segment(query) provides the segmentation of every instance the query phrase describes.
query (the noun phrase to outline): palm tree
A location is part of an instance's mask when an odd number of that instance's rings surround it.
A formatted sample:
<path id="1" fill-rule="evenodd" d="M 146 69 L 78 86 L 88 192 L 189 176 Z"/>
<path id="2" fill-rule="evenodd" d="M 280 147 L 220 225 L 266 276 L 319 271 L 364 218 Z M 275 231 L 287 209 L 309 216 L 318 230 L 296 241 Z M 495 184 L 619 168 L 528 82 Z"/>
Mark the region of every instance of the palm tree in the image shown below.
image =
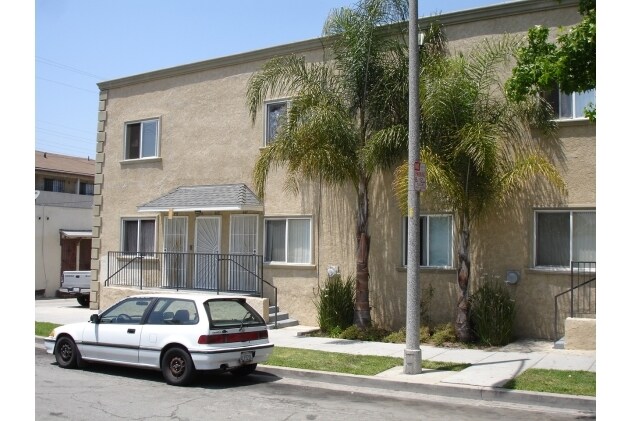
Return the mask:
<path id="1" fill-rule="evenodd" d="M 502 72 L 519 43 L 516 38 L 506 37 L 493 42 L 485 41 L 472 51 L 469 57 L 428 54 L 424 57 L 420 82 L 421 132 L 420 159 L 427 167 L 427 191 L 422 194 L 423 202 L 454 212 L 458 235 L 457 272 L 458 297 L 455 326 L 459 341 L 471 341 L 469 314 L 469 286 L 471 267 L 469 244 L 472 226 L 490 210 L 507 204 L 507 199 L 526 188 L 537 177 L 560 191 L 564 191 L 564 182 L 544 152 L 540 140 L 547 140 L 550 147 L 555 133 L 550 107 L 535 95 L 520 103 L 507 99 L 501 78 Z M 394 189 L 401 209 L 407 209 L 407 162 L 395 170 Z"/>
<path id="2" fill-rule="evenodd" d="M 272 144 L 262 151 L 253 171 L 254 184 L 258 194 L 263 197 L 270 168 L 284 166 L 287 175 L 286 188 L 297 191 L 297 180 L 321 181 L 329 185 L 353 184 L 356 194 L 356 302 L 354 323 L 362 329 L 371 325 L 368 281 L 369 277 L 368 262 L 370 248 L 369 211 L 369 195 L 371 176 L 378 170 L 399 162 L 407 150 L 407 48 L 400 25 L 384 26 L 407 20 L 407 0 L 360 0 L 353 9 L 342 8 L 333 10 L 324 26 L 323 34 L 330 43 L 332 57 L 320 63 L 307 63 L 303 57 L 287 56 L 270 59 L 248 82 L 247 101 L 253 121 L 267 95 L 291 95 L 291 104 Z"/>

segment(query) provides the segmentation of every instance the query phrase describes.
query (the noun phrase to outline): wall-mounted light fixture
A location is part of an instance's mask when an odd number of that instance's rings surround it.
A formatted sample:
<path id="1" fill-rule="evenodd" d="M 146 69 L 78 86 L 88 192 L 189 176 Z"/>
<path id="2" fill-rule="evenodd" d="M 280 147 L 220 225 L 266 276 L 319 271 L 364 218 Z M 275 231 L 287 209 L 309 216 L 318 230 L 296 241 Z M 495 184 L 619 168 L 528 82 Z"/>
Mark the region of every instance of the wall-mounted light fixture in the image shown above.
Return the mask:
<path id="1" fill-rule="evenodd" d="M 506 278 L 505 282 L 510 285 L 514 285 L 518 283 L 520 279 L 520 272 L 517 270 L 508 270 L 506 274 Z"/>
<path id="2" fill-rule="evenodd" d="M 330 277 L 332 277 L 338 274 L 339 274 L 339 266 L 336 266 L 329 264 L 327 268 L 327 275 Z"/>

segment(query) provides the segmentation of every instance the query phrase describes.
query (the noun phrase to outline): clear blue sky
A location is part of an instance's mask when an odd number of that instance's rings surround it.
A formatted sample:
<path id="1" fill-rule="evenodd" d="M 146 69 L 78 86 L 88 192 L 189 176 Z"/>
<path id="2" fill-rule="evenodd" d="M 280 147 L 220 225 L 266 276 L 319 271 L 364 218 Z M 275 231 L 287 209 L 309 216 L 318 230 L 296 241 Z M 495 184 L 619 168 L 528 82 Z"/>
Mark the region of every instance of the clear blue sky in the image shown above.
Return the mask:
<path id="1" fill-rule="evenodd" d="M 35 149 L 68 155 L 95 158 L 98 94 L 97 82 L 204 60 L 319 37 L 327 14 L 334 8 L 354 6 L 356 0 L 276 0 L 271 2 L 258 0 L 234 0 L 228 1 L 196 0 L 35 0 Z M 487 0 L 429 1 L 419 0 L 419 16 L 426 16 L 506 2 L 501 0 Z"/>

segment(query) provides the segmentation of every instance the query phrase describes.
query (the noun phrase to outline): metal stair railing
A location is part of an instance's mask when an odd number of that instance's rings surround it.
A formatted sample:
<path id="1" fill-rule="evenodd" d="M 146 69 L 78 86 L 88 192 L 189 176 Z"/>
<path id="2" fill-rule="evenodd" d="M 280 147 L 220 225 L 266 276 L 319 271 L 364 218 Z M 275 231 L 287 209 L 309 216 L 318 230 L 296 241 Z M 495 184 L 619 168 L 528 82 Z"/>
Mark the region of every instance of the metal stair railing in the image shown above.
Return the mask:
<path id="1" fill-rule="evenodd" d="M 580 262 L 572 261 L 571 266 L 570 289 L 555 295 L 555 341 L 560 340 L 565 333 L 563 328 L 563 333 L 559 334 L 559 314 L 561 309 L 560 300 L 569 294 L 569 317 L 573 317 L 577 314 L 591 314 L 596 315 L 596 262 Z"/>

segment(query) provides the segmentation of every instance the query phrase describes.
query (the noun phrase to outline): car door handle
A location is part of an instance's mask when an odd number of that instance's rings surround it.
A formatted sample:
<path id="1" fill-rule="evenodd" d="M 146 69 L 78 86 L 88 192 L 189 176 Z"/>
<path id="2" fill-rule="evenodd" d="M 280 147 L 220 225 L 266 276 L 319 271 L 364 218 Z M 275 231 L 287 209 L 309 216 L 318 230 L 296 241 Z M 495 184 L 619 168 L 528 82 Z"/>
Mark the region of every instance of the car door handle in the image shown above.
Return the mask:
<path id="1" fill-rule="evenodd" d="M 127 333 L 134 334 L 136 330 L 133 328 L 129 328 L 127 331 Z"/>

